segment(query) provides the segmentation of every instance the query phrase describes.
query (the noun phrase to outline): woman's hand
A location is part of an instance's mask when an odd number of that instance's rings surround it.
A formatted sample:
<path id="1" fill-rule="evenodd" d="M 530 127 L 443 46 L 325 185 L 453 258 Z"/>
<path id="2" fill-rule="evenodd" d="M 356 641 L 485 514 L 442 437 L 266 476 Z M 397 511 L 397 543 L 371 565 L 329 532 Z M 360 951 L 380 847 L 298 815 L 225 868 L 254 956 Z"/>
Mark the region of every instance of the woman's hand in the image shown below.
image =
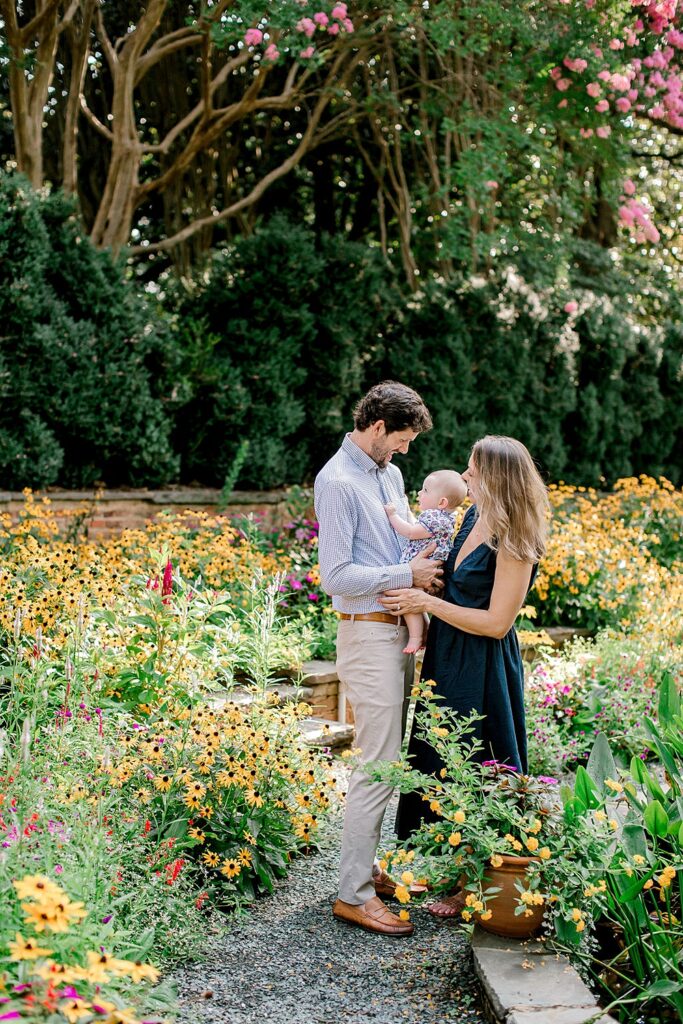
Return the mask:
<path id="1" fill-rule="evenodd" d="M 379 600 L 389 613 L 399 615 L 414 613 L 422 613 L 426 611 L 426 606 L 429 598 L 422 590 L 415 588 L 403 588 L 387 591 Z"/>

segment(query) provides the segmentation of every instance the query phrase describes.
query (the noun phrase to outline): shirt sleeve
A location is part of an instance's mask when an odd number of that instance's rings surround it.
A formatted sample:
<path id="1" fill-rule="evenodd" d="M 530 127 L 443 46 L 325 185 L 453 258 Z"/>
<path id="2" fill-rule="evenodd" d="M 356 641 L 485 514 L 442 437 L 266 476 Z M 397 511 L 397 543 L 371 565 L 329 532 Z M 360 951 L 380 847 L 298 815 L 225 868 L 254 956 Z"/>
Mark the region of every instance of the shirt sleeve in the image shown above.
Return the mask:
<path id="1" fill-rule="evenodd" d="M 358 509 L 347 487 L 341 481 L 329 481 L 322 489 L 316 500 L 316 513 L 319 524 L 319 565 L 322 586 L 326 593 L 332 596 L 358 597 L 382 592 L 386 590 L 412 586 L 412 572 L 408 563 L 385 566 L 373 566 L 361 565 L 353 561 L 353 538 L 358 525 Z"/>

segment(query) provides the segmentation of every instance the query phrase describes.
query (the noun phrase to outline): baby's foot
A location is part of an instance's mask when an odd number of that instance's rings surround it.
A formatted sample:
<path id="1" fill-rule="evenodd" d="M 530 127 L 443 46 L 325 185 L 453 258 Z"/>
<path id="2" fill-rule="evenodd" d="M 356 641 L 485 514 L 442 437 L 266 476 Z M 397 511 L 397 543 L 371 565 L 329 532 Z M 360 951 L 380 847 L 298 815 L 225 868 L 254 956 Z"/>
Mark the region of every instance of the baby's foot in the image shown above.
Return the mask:
<path id="1" fill-rule="evenodd" d="M 408 644 L 403 648 L 403 653 L 414 654 L 423 648 L 422 636 L 416 637 L 409 636 Z"/>

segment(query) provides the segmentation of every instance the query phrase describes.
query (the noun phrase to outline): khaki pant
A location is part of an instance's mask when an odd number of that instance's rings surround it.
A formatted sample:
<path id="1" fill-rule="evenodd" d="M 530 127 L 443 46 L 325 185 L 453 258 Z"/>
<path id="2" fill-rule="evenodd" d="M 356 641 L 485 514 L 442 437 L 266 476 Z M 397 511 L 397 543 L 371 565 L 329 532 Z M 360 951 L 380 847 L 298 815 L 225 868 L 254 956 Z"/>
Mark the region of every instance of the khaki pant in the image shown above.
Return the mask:
<path id="1" fill-rule="evenodd" d="M 364 620 L 340 620 L 337 641 L 337 672 L 353 708 L 356 733 L 356 746 L 361 749 L 360 760 L 362 764 L 377 760 L 395 760 L 399 755 L 414 674 L 414 656 L 401 652 L 408 639 L 407 627 Z M 375 895 L 372 872 L 384 814 L 392 793 L 392 787 L 370 780 L 361 768 L 351 773 L 346 802 L 340 866 L 339 898 L 345 902 L 359 906 Z"/>

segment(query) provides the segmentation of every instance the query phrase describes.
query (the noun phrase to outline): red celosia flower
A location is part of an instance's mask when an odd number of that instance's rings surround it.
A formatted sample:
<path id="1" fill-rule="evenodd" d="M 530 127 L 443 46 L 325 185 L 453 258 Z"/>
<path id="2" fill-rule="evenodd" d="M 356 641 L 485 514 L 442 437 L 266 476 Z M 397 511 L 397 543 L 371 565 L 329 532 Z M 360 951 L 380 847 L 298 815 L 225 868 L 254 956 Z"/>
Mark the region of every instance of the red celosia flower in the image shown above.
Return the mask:
<path id="1" fill-rule="evenodd" d="M 169 558 L 165 567 L 163 576 L 162 587 L 162 598 L 164 603 L 168 605 L 168 596 L 172 593 L 173 585 L 173 568 L 171 560 Z"/>

